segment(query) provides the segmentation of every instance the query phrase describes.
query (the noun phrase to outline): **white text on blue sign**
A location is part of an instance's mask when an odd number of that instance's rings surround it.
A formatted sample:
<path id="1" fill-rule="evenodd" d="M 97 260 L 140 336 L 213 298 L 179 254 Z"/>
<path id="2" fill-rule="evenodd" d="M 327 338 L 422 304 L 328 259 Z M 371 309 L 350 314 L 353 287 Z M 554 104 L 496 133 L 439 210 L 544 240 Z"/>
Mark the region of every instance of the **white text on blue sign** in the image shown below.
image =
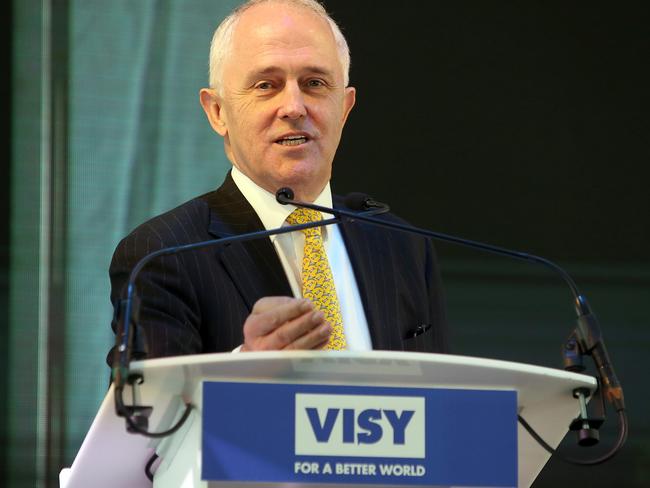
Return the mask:
<path id="1" fill-rule="evenodd" d="M 406 396 L 345 395 L 305 394 L 297 393 L 295 397 L 295 455 L 342 456 L 396 458 L 425 458 L 425 401 L 424 397 Z"/>

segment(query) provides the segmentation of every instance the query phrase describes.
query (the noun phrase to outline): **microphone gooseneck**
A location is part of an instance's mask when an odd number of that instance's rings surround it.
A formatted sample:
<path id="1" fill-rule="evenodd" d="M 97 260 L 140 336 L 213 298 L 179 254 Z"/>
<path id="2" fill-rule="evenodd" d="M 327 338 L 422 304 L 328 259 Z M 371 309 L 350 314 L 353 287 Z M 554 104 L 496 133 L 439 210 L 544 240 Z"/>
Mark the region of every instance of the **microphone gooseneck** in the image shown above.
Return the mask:
<path id="1" fill-rule="evenodd" d="M 124 417 L 129 431 L 149 437 L 158 438 L 167 436 L 178 430 L 187 419 L 193 407 L 189 402 L 185 404 L 185 411 L 176 423 L 164 432 L 149 432 L 147 426 L 147 418 L 151 413 L 152 407 L 125 404 L 123 396 L 125 387 L 130 384 L 133 388 L 142 381 L 141 375 L 133 374 L 129 369 L 130 361 L 147 358 L 146 343 L 143 332 L 139 327 L 139 300 L 135 284 L 139 274 L 150 261 L 159 257 L 203 248 L 253 240 L 306 229 L 340 223 L 342 218 L 336 215 L 333 218 L 297 225 L 283 227 L 170 247 L 160 249 L 148 254 L 138 261 L 130 273 L 126 288 L 126 297 L 117 302 L 115 312 L 115 320 L 117 324 L 116 337 L 116 346 L 114 350 L 112 373 L 115 395 L 115 408 L 117 415 Z M 386 206 L 377 205 L 370 198 L 367 202 L 359 200 L 361 205 L 365 205 L 367 210 L 353 215 L 375 215 L 389 211 Z M 293 201 L 294 193 L 291 188 L 286 187 L 279 190 L 276 195 L 288 203 Z"/>
<path id="2" fill-rule="evenodd" d="M 116 346 L 113 359 L 112 378 L 114 386 L 115 408 L 117 415 L 125 418 L 128 431 L 154 438 L 165 437 L 177 431 L 187 419 L 194 406 L 189 402 L 185 404 L 185 411 L 177 422 L 171 427 L 163 432 L 148 432 L 148 418 L 153 408 L 137 405 L 126 405 L 123 397 L 125 385 L 131 385 L 134 389 L 143 379 L 141 375 L 130 372 L 129 366 L 132 359 L 146 359 L 146 341 L 143 336 L 143 331 L 139 330 L 139 301 L 135 285 L 136 279 L 143 268 L 151 261 L 159 257 L 203 248 L 253 240 L 315 227 L 329 225 L 340 222 L 340 218 L 335 217 L 317 222 L 313 222 L 215 239 L 159 249 L 143 257 L 133 268 L 128 279 L 126 297 L 118 302 L 115 313 L 115 320 L 117 324 L 116 339 Z"/>
<path id="3" fill-rule="evenodd" d="M 580 372 L 585 370 L 580 357 L 587 355 L 591 356 L 598 372 L 599 384 L 605 397 L 619 415 L 619 436 L 615 445 L 610 451 L 595 459 L 586 460 L 561 457 L 565 461 L 575 464 L 589 465 L 602 463 L 615 455 L 626 441 L 627 435 L 627 418 L 622 387 L 616 375 L 603 340 L 599 324 L 586 299 L 580 292 L 573 278 L 560 266 L 545 258 L 480 242 L 418 228 L 390 220 L 374 218 L 374 215 L 390 211 L 388 206 L 360 193 L 349 194 L 345 201 L 348 208 L 371 211 L 360 213 L 337 208 L 329 208 L 309 203 L 294 200 L 294 192 L 289 188 L 282 188 L 276 192 L 276 200 L 282 204 L 308 208 L 333 215 L 344 221 L 359 221 L 394 230 L 418 235 L 529 262 L 540 264 L 558 273 L 569 287 L 573 296 L 578 324 L 565 343 L 565 362 L 567 370 Z M 586 418 L 578 435 L 589 436 L 590 426 L 598 424 L 597 420 Z M 536 434 L 531 434 L 546 450 L 551 449 L 551 453 L 555 452 Z M 523 426 L 531 433 L 532 428 L 520 417 Z M 578 349 L 578 354 L 571 354 L 571 349 Z"/>

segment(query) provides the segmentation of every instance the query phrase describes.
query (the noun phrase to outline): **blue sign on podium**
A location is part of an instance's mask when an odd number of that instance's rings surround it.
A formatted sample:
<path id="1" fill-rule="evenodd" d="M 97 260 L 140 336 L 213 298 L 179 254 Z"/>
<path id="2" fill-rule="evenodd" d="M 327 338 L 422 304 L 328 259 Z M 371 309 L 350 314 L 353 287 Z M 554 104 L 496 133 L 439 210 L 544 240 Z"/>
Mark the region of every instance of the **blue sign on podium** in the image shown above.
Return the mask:
<path id="1" fill-rule="evenodd" d="M 203 382 L 202 479 L 214 481 L 305 483 L 421 485 L 488 487 L 517 487 L 517 400 L 515 391 L 407 388 L 258 383 Z"/>

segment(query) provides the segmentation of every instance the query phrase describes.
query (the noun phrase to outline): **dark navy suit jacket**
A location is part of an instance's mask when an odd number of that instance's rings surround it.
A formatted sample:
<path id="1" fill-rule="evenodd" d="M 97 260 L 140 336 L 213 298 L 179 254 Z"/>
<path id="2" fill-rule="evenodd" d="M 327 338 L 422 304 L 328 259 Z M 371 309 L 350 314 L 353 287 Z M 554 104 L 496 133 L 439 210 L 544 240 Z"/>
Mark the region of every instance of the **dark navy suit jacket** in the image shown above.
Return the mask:
<path id="1" fill-rule="evenodd" d="M 135 284 L 141 300 L 140 323 L 146 335 L 150 357 L 230 351 L 243 343 L 242 327 L 255 302 L 265 296 L 292 296 L 292 291 L 273 245 L 267 237 L 252 241 L 207 248 L 159 258 L 147 264 Z M 374 349 L 431 352 L 447 352 L 448 342 L 444 303 L 435 251 L 430 241 L 420 237 L 355 222 L 339 224 L 355 274 Z M 196 198 L 139 226 L 117 245 L 110 268 L 113 305 L 121 298 L 131 269 L 145 255 L 160 248 L 263 230 L 261 221 L 228 174 L 222 186 L 216 190 Z M 399 221 L 388 213 L 384 218 Z"/>

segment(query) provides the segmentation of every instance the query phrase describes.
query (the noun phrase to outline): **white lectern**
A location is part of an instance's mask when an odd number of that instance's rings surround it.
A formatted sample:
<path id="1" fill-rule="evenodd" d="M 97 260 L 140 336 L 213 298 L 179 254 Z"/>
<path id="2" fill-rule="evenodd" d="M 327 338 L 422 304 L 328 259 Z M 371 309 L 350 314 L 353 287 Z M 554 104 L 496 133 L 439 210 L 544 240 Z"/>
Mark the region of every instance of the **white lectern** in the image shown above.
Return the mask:
<path id="1" fill-rule="evenodd" d="M 124 419 L 115 416 L 113 392 L 111 387 L 71 467 L 61 473 L 61 488 L 102 487 L 141 488 L 150 487 L 151 483 L 145 476 L 144 468 L 154 451 L 162 458 L 155 474 L 154 487 L 159 488 L 230 486 L 281 486 L 277 483 L 206 482 L 201 480 L 202 417 L 210 413 L 202 411 L 203 382 L 267 383 L 308 385 L 341 385 L 427 389 L 516 391 L 516 409 L 550 445 L 557 446 L 566 433 L 569 425 L 579 412 L 579 407 L 571 392 L 577 388 L 596 389 L 596 380 L 589 376 L 536 366 L 495 360 L 448 355 L 378 351 L 366 352 L 326 352 L 298 351 L 280 352 L 200 355 L 155 359 L 131 363 L 131 371 L 142 373 L 145 382 L 137 388 L 136 403 L 155 407 L 148 426 L 151 431 L 161 431 L 172 425 L 183 409 L 183 400 L 191 401 L 196 407 L 183 427 L 172 436 L 162 439 L 151 439 L 126 432 Z M 536 443 L 522 427 L 518 426 L 517 435 L 518 468 L 516 477 L 519 488 L 530 486 L 549 458 L 549 454 Z M 125 390 L 125 402 L 132 403 L 131 390 Z M 304 486 L 332 486 L 332 483 L 310 483 Z M 264 398 L 259 398 L 260 406 L 264 405 Z"/>

